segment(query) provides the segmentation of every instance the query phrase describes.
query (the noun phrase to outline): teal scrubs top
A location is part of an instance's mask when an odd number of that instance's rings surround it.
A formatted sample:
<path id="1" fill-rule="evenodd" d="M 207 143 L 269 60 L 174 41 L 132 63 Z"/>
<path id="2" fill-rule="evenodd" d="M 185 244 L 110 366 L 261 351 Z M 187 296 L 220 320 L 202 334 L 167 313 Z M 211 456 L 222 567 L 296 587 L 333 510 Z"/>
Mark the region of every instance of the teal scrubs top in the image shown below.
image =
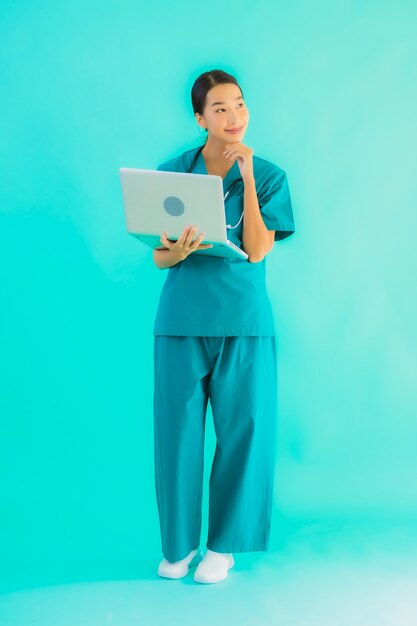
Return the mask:
<path id="1" fill-rule="evenodd" d="M 162 289 L 155 319 L 153 335 L 195 336 L 275 336 L 276 332 L 272 309 L 266 287 L 265 272 L 266 257 L 260 262 L 252 263 L 245 259 L 232 259 L 192 254 L 168 269 L 168 274 Z M 260 211 L 267 230 L 275 230 L 275 241 L 284 239 L 294 233 L 295 227 L 289 189 L 285 172 L 273 163 L 253 155 L 253 168 Z M 244 185 L 241 181 L 233 187 L 225 202 L 226 223 L 234 226 L 240 219 L 243 209 Z M 159 165 L 156 170 L 186 172 L 199 147 L 186 151 L 179 156 Z M 223 180 L 224 195 L 234 180 L 242 177 L 236 160 Z M 243 249 L 242 244 L 243 218 L 237 228 L 228 229 L 228 239 Z M 191 173 L 208 174 L 201 151 Z"/>

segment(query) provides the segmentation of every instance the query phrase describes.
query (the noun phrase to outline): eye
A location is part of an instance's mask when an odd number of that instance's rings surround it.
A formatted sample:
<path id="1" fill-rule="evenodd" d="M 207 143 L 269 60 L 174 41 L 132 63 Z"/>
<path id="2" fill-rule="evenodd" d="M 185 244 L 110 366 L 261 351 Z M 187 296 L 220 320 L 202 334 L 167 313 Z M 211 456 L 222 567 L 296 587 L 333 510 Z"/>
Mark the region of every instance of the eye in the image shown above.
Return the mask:
<path id="1" fill-rule="evenodd" d="M 217 112 L 222 111 L 226 109 L 219 109 L 217 110 L 215 111 Z M 237 106 L 244 106 L 244 103 L 241 103 Z"/>

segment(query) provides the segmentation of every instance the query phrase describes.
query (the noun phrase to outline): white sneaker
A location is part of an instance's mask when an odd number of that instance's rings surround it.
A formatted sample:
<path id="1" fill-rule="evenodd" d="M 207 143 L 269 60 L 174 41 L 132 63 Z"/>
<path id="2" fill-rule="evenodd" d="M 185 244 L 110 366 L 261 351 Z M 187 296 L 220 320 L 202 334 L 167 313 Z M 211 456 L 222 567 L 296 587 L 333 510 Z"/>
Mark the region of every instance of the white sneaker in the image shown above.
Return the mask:
<path id="1" fill-rule="evenodd" d="M 226 579 L 228 576 L 228 571 L 234 564 L 234 559 L 232 553 L 219 553 L 208 549 L 202 561 L 200 562 L 194 575 L 194 581 L 201 583 L 212 583 L 219 582 Z"/>
<path id="2" fill-rule="evenodd" d="M 170 562 L 164 558 L 160 563 L 157 571 L 158 575 L 162 577 L 176 579 L 184 577 L 188 574 L 189 567 L 192 567 L 196 565 L 201 561 L 202 557 L 201 549 L 195 549 L 189 553 L 189 555 L 183 559 L 175 562 Z"/>

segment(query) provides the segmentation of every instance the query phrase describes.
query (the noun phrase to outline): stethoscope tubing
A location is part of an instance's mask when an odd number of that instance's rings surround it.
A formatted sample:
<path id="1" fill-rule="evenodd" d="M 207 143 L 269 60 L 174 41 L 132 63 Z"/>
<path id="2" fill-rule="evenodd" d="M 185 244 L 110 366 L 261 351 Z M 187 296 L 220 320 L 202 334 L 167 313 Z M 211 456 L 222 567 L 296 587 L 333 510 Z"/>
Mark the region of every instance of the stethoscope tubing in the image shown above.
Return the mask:
<path id="1" fill-rule="evenodd" d="M 205 144 L 202 146 L 200 146 L 196 153 L 192 162 L 188 168 L 186 173 L 191 173 L 194 167 L 198 157 L 203 148 Z M 230 192 L 235 185 L 242 182 L 242 178 L 237 178 L 239 179 L 234 180 L 228 190 L 224 196 L 224 201 L 226 205 L 226 200 Z M 240 218 L 238 222 L 233 226 L 229 224 L 226 225 L 226 228 L 230 229 L 234 229 L 239 225 L 243 218 L 244 210 L 243 210 Z"/>

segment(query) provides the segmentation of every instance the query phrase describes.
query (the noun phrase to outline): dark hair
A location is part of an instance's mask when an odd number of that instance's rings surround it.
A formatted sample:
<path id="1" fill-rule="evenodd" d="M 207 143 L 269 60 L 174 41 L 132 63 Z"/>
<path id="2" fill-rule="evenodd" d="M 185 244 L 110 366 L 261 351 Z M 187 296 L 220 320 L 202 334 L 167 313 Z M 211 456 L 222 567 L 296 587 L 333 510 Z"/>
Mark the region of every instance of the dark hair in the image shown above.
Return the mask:
<path id="1" fill-rule="evenodd" d="M 235 77 L 221 70 L 214 69 L 203 73 L 196 79 L 191 90 L 191 98 L 194 114 L 198 113 L 202 116 L 206 103 L 206 99 L 208 91 L 217 84 L 228 83 L 233 83 L 237 85 L 243 97 L 243 93 Z"/>

